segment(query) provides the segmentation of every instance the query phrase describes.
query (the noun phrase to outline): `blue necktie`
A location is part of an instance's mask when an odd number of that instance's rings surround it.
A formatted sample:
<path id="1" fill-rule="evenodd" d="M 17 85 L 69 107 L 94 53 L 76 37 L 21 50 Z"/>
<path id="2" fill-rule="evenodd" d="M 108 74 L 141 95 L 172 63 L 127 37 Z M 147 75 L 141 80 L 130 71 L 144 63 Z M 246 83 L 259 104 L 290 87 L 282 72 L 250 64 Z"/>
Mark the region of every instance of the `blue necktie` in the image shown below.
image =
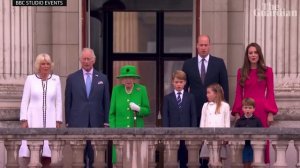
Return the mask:
<path id="1" fill-rule="evenodd" d="M 91 87 L 91 81 L 92 83 L 91 78 L 91 74 L 90 73 L 86 73 L 86 90 L 87 96 L 88 98 L 90 93 Z"/>
<path id="2" fill-rule="evenodd" d="M 180 94 L 181 96 L 181 92 L 179 92 L 178 91 L 177 96 L 176 100 L 177 98 L 177 103 L 180 110 L 182 108 L 181 103 L 182 105 L 182 100 Z"/>

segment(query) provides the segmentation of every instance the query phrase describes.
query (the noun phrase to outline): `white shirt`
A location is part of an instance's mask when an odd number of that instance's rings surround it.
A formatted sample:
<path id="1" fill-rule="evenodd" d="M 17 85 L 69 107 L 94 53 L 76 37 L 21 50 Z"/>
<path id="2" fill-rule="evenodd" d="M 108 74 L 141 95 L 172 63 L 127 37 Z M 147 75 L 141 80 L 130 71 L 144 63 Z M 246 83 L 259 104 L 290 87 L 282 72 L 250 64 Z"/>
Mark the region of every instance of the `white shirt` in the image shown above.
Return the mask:
<path id="1" fill-rule="evenodd" d="M 198 56 L 198 67 L 200 75 L 201 77 L 201 71 L 202 59 L 203 59 L 199 54 Z M 204 63 L 205 67 L 205 72 L 207 72 L 208 63 L 210 55 L 209 54 L 206 56 L 205 56 L 204 60 L 205 59 Z"/>
<path id="2" fill-rule="evenodd" d="M 89 74 L 92 82 L 93 72 L 93 68 L 88 72 L 86 70 L 82 69 L 83 71 L 83 75 L 85 83 L 86 83 L 87 73 L 90 73 Z"/>
<path id="3" fill-rule="evenodd" d="M 43 91 L 42 80 L 34 75 L 29 75 L 26 80 L 24 87 L 20 111 L 20 120 L 27 120 L 30 128 L 43 128 Z M 61 87 L 60 78 L 56 75 L 52 75 L 52 77 L 47 80 L 46 104 L 46 128 L 56 128 L 56 121 L 62 121 L 62 108 Z"/>
<path id="4" fill-rule="evenodd" d="M 201 117 L 200 126 L 201 128 L 206 127 L 214 128 L 221 127 L 230 127 L 230 107 L 228 103 L 224 102 L 221 103 L 220 112 L 219 114 L 216 114 L 216 103 L 212 102 L 207 102 L 203 105 L 202 109 L 202 113 Z"/>
<path id="5" fill-rule="evenodd" d="M 178 94 L 176 93 L 181 92 L 180 96 L 181 100 L 183 100 L 183 96 L 184 90 L 180 91 L 178 91 L 174 90 L 176 96 L 176 100 L 178 95 Z"/>

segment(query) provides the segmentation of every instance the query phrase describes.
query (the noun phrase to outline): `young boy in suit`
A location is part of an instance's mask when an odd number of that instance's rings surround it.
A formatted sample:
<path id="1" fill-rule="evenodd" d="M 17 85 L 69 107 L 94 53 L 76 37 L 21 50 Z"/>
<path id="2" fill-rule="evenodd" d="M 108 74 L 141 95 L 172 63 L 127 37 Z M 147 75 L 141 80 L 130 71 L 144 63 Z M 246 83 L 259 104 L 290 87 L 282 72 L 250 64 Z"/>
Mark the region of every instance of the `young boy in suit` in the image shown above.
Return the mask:
<path id="1" fill-rule="evenodd" d="M 260 120 L 253 115 L 253 113 L 255 110 L 255 103 L 254 99 L 250 98 L 244 98 L 242 102 L 242 110 L 244 114 L 240 119 L 238 119 L 235 125 L 235 127 L 262 127 L 262 124 Z M 243 157 L 242 155 L 243 160 L 244 168 L 251 168 L 251 165 L 253 161 L 253 151 L 250 140 L 247 140 L 246 139 L 245 144 L 243 151 Z"/>
<path id="2" fill-rule="evenodd" d="M 183 71 L 179 70 L 176 70 L 172 75 L 172 83 L 174 90 L 174 91 L 165 96 L 164 95 L 163 112 L 163 126 L 166 127 L 197 127 L 197 120 L 196 107 L 194 97 L 193 95 L 187 92 L 184 92 L 184 87 L 186 83 L 186 75 Z M 181 168 L 185 168 L 188 159 L 187 152 L 188 154 L 184 141 L 180 141 L 180 144 L 178 152 L 178 158 L 180 162 L 180 166 Z"/>

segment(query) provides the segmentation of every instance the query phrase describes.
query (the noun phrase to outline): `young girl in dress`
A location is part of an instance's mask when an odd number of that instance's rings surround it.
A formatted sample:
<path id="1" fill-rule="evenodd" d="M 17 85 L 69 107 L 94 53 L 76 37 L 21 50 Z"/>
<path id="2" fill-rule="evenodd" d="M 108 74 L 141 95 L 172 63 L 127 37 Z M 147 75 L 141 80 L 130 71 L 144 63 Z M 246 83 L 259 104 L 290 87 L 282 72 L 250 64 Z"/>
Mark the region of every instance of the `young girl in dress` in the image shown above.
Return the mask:
<path id="1" fill-rule="evenodd" d="M 218 84 L 212 84 L 207 87 L 207 96 L 208 102 L 204 103 L 203 107 L 202 108 L 202 113 L 201 117 L 200 126 L 202 128 L 215 128 L 230 127 L 230 108 L 229 104 L 224 101 L 224 93 L 222 87 Z M 205 141 L 201 151 L 200 156 L 201 158 L 203 155 L 207 155 L 205 151 L 206 150 L 207 152 L 207 142 Z M 218 164 L 222 164 L 219 162 L 220 158 L 213 158 L 218 160 L 219 161 L 214 161 L 214 163 Z M 223 150 L 226 149 L 225 146 L 222 146 L 221 153 L 223 153 L 222 149 Z M 211 153 L 210 156 L 214 156 Z M 211 160 L 210 163 L 212 163 Z"/>

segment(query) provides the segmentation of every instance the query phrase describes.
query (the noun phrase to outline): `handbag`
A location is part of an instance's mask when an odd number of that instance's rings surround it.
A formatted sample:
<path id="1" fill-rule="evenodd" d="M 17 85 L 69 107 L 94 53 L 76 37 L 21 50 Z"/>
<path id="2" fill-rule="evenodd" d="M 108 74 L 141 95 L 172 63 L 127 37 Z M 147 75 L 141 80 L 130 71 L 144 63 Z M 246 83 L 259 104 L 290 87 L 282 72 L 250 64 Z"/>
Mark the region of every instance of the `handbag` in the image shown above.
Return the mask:
<path id="1" fill-rule="evenodd" d="M 226 144 L 222 144 L 220 150 L 220 159 L 225 159 L 223 160 L 227 159 L 227 151 Z"/>
<path id="2" fill-rule="evenodd" d="M 200 156 L 198 157 L 202 158 L 206 158 L 205 159 L 209 158 L 209 152 L 208 145 L 206 144 L 208 144 L 206 140 L 205 140 L 203 144 L 200 152 Z"/>
<path id="3" fill-rule="evenodd" d="M 21 145 L 19 151 L 19 157 L 30 157 L 30 151 L 27 145 L 27 141 L 26 140 L 22 140 L 21 143 Z"/>

